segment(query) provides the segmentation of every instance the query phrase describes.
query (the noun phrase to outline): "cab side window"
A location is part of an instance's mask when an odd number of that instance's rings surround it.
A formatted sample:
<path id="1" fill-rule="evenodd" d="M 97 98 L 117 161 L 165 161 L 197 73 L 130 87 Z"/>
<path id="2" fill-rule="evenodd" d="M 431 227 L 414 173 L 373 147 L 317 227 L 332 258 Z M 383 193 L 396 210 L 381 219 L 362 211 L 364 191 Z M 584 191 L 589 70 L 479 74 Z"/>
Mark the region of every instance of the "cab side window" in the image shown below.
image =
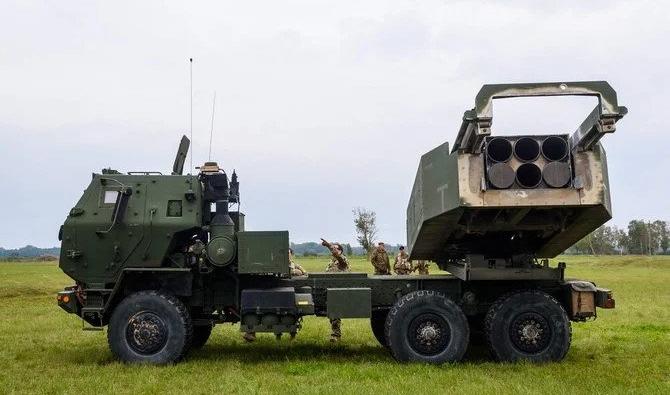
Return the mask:
<path id="1" fill-rule="evenodd" d="M 120 191 L 117 189 L 103 189 L 102 192 L 100 202 L 100 207 L 108 207 L 113 206 L 116 204 Z"/>

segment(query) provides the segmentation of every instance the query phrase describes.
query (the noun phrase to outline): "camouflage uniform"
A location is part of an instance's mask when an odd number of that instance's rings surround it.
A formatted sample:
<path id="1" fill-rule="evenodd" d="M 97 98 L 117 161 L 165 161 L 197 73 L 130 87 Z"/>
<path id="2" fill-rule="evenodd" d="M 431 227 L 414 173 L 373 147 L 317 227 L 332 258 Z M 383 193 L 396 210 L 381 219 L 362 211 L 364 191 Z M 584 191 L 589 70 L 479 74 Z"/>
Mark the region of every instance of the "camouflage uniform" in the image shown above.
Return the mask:
<path id="1" fill-rule="evenodd" d="M 371 255 L 370 260 L 374 268 L 374 274 L 379 275 L 390 275 L 391 273 L 390 261 L 387 253 L 383 246 L 379 246 L 373 250 Z"/>
<path id="2" fill-rule="evenodd" d="M 417 260 L 412 271 L 418 271 L 419 276 L 420 275 L 428 275 L 429 273 L 429 264 L 427 261 L 423 260 Z"/>
<path id="3" fill-rule="evenodd" d="M 347 259 L 345 255 L 336 247 L 340 245 L 331 244 L 325 245 L 331 252 L 332 258 L 326 269 L 326 272 L 349 272 L 350 270 L 349 264 Z M 336 318 L 334 319 L 330 319 L 331 329 L 331 341 L 338 341 L 341 337 L 341 319 Z"/>
<path id="4" fill-rule="evenodd" d="M 394 266 L 394 272 L 399 275 L 406 275 L 411 273 L 412 269 L 411 264 L 409 260 L 409 255 L 402 249 L 396 256 Z"/>
<path id="5" fill-rule="evenodd" d="M 303 276 L 307 274 L 306 270 L 300 265 L 291 260 L 290 263 L 290 268 L 291 276 Z"/>
<path id="6" fill-rule="evenodd" d="M 331 249 L 331 253 L 333 257 L 328 265 L 327 264 L 326 272 L 346 272 L 350 271 L 349 263 L 345 255 L 341 252 L 334 246 Z"/>

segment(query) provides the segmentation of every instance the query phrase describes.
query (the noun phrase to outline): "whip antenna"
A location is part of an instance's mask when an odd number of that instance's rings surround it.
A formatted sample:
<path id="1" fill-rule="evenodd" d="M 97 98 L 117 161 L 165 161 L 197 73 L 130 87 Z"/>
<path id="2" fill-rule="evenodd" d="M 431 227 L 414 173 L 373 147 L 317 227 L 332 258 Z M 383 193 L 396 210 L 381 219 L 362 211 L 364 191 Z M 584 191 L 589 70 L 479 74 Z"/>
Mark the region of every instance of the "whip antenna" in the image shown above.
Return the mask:
<path id="1" fill-rule="evenodd" d="M 190 138 L 192 146 L 190 152 L 190 162 L 189 175 L 193 170 L 193 113 L 193 58 L 189 58 L 190 66 Z"/>
<path id="2" fill-rule="evenodd" d="M 212 113 L 211 122 L 210 137 L 209 148 L 208 161 L 211 161 L 212 138 L 213 134 L 214 122 L 215 113 L 216 95 L 216 90 L 214 93 L 213 100 Z"/>

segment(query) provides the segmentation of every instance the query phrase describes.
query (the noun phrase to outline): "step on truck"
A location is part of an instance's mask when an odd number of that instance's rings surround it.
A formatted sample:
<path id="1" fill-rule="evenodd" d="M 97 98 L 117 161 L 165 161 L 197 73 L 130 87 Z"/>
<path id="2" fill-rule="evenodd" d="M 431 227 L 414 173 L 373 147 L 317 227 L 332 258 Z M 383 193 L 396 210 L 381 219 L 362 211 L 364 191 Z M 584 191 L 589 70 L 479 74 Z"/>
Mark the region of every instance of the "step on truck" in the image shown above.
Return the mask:
<path id="1" fill-rule="evenodd" d="M 398 361 L 417 361 L 437 364 L 462 360 L 472 337 L 483 336 L 494 359 L 501 361 L 559 361 L 567 354 L 571 340 L 571 323 L 595 319 L 598 308 L 615 308 L 612 292 L 589 281 L 566 279 L 564 262 L 551 267 L 549 261 L 612 217 L 605 152 L 600 141 L 628 111 L 618 105 L 616 93 L 606 81 L 582 82 L 484 85 L 476 97 L 474 109 L 466 111 L 453 146 L 442 144 L 421 157 L 407 209 L 407 244 L 411 259 L 431 260 L 449 274 L 380 276 L 363 273 L 310 273 L 304 276 L 291 276 L 288 257 L 289 235 L 287 231 L 246 231 L 244 215 L 239 209 L 240 183 L 234 170 L 230 176 L 214 162 L 205 163 L 196 175 L 182 173 L 190 141 L 183 136 L 170 175 L 147 171 L 122 173 L 108 168 L 92 175 L 92 180 L 60 229 L 61 251 L 59 266 L 75 283 L 57 294 L 58 306 L 80 317 L 86 330 L 107 327 L 108 344 L 114 355 L 124 362 L 162 364 L 181 361 L 191 349 L 204 346 L 216 324 L 237 323 L 241 331 L 296 336 L 306 315 L 334 318 L 368 318 L 375 338 Z M 580 95 L 597 97 L 598 104 L 572 134 L 492 136 L 492 101 L 497 98 Z"/>

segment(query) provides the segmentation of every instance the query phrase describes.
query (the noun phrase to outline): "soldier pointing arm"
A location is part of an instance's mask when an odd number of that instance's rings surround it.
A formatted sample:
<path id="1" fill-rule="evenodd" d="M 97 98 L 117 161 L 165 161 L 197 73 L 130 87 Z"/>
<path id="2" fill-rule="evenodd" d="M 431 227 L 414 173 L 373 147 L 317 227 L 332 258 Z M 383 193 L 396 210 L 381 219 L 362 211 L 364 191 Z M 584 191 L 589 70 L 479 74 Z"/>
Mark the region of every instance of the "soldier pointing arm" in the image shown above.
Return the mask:
<path id="1" fill-rule="evenodd" d="M 328 272 L 349 271 L 349 264 L 342 247 L 339 243 L 331 243 L 322 238 L 321 237 L 322 242 L 321 244 L 329 249 L 331 253 L 332 257 L 331 261 L 326 270 Z"/>

